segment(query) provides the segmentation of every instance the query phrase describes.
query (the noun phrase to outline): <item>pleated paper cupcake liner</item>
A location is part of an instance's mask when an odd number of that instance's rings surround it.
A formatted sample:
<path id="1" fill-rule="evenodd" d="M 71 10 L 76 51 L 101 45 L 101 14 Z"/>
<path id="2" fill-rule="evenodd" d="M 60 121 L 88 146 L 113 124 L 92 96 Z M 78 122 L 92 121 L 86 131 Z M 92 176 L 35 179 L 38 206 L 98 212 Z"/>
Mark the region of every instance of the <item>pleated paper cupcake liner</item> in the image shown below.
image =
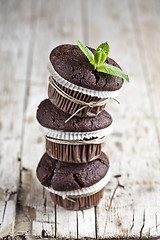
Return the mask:
<path id="1" fill-rule="evenodd" d="M 50 193 L 52 199 L 54 203 L 68 210 L 77 211 L 88 209 L 93 207 L 97 205 L 103 196 L 103 193 L 104 189 L 101 189 L 100 191 L 92 195 L 84 197 L 71 199 L 64 199 L 60 196 L 52 193 Z"/>
<path id="2" fill-rule="evenodd" d="M 49 63 L 48 66 L 47 66 L 50 73 L 57 82 L 66 88 L 68 88 L 72 90 L 77 91 L 81 93 L 89 95 L 93 97 L 104 98 L 114 98 L 118 96 L 120 92 L 120 89 L 115 91 L 98 91 L 90 89 L 89 89 L 75 85 L 76 84 L 71 83 L 60 76 L 54 69 L 51 63 Z"/>
<path id="3" fill-rule="evenodd" d="M 52 142 L 46 139 L 46 151 L 48 154 L 50 156 L 55 159 L 59 161 L 62 161 L 70 163 L 86 163 L 95 159 L 101 154 L 101 144 L 97 144 L 79 145 L 74 145 L 60 144 Z"/>
<path id="4" fill-rule="evenodd" d="M 112 125 L 111 125 L 106 128 L 94 131 L 88 132 L 67 132 L 59 131 L 47 128 L 40 125 L 40 131 L 46 136 L 52 138 L 66 140 L 80 140 L 96 138 L 103 137 L 111 133 L 112 131 Z"/>
<path id="5" fill-rule="evenodd" d="M 76 111 L 78 112 L 74 115 L 80 117 L 94 117 L 98 115 L 101 111 L 105 109 L 106 104 L 102 105 L 103 106 L 90 107 L 86 106 L 86 107 L 79 111 L 78 110 L 82 108 L 84 105 L 79 104 L 70 100 L 63 96 L 50 84 L 49 83 L 48 92 L 48 96 L 51 102 L 60 109 L 64 112 L 69 113 L 67 114 L 73 115 Z M 60 89 L 70 96 L 78 100 L 89 103 L 92 102 L 97 102 L 101 99 L 96 97 L 91 97 L 91 96 L 68 89 L 57 83 L 56 83 Z"/>

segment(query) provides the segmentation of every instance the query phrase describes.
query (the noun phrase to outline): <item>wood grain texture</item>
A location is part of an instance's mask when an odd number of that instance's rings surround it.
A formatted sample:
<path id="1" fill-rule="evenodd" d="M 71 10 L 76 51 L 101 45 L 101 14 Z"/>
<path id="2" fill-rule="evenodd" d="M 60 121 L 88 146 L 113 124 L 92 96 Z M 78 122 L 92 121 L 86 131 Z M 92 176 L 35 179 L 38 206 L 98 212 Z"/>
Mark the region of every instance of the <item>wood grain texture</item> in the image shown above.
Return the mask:
<path id="1" fill-rule="evenodd" d="M 132 7 L 130 7 L 128 1 L 121 1 L 121 4 L 116 4 L 118 1 L 101 1 L 102 5 L 95 1 L 93 5 L 89 2 L 88 13 L 89 29 L 88 33 L 90 45 L 97 45 L 99 39 L 108 39 L 114 47 L 111 51 L 113 58 L 116 59 L 124 65 L 128 72 L 131 80 L 130 84 L 124 87 L 119 99 L 122 104 L 119 106 L 114 103 L 108 108 L 114 120 L 114 127 L 115 131 L 109 141 L 105 143 L 104 149 L 109 155 L 112 167 L 113 175 L 121 174 L 119 180 L 112 178 L 105 196 L 97 208 L 98 237 L 139 237 L 149 237 L 152 228 L 152 236 L 157 236 L 160 234 L 157 228 L 157 219 L 155 222 L 155 217 L 159 212 L 159 207 L 155 208 L 155 202 L 159 201 L 157 197 L 159 190 L 159 176 L 157 167 L 159 163 L 159 141 L 156 129 L 156 121 L 152 106 L 157 104 L 152 102 L 148 90 L 151 87 L 145 77 L 145 70 L 143 66 L 143 62 L 144 58 L 142 54 L 142 50 L 137 44 L 137 36 L 133 19 L 138 22 L 134 12 L 134 8 L 140 11 L 140 18 L 141 22 L 145 21 L 143 14 L 143 8 L 139 2 L 132 2 Z M 101 13 L 100 18 L 91 18 L 91 16 L 96 14 Z M 143 4 L 148 4 L 148 10 L 151 3 L 144 1 Z M 106 37 L 103 31 L 105 25 L 101 22 L 105 23 L 106 33 Z M 121 62 L 120 58 L 125 51 L 125 55 Z M 155 99 L 160 97 L 154 92 Z M 152 78 L 152 87 L 155 83 Z M 118 188 L 117 182 L 121 182 Z M 140 30 L 143 32 L 143 25 Z M 94 34 L 98 34 L 98 39 Z M 106 212 L 101 210 L 106 208 Z M 122 13 L 125 8 L 125 14 Z M 91 30 L 94 25 L 94 31 Z M 112 4 L 115 8 L 111 8 Z"/>
<path id="2" fill-rule="evenodd" d="M 76 39 L 82 39 L 83 37 L 81 19 L 81 7 L 80 0 L 75 1 L 71 0 L 67 0 L 67 5 L 65 0 L 48 0 L 46 5 L 45 0 L 41 0 L 40 8 L 37 19 L 37 25 L 35 35 L 34 47 L 33 52 L 33 63 L 31 77 L 31 81 L 33 82 L 46 84 L 48 77 L 48 73 L 47 66 L 49 59 L 49 54 L 54 47 L 61 44 L 68 43 L 72 43 L 76 44 Z M 76 15 L 72 14 L 76 12 Z"/>
<path id="3" fill-rule="evenodd" d="M 0 35 L 1 39 L 0 48 L 0 60 L 1 64 L 0 79 L 0 238 L 10 235 L 28 239 L 37 238 L 81 239 L 86 238 L 101 239 L 122 238 L 160 238 L 160 179 L 159 175 L 160 147 L 159 75 L 160 35 L 160 0 L 134 0 L 130 1 L 124 0 L 76 0 L 60 0 L 36 1 L 0 0 Z M 109 157 L 113 175 L 112 179 L 105 189 L 104 197 L 97 207 L 84 211 L 77 212 L 67 211 L 60 207 L 54 205 L 48 192 L 42 188 L 36 177 L 36 167 L 45 149 L 45 143 L 35 118 L 36 110 L 41 100 L 47 97 L 48 72 L 46 68 L 49 53 L 54 46 L 64 43 L 76 43 L 77 38 L 89 45 L 95 47 L 100 43 L 107 40 L 110 45 L 110 54 L 130 76 L 131 83 L 124 85 L 119 100 L 121 104 L 111 101 L 107 104 L 107 111 L 112 115 L 114 131 L 112 135 L 108 136 L 106 141 L 103 145 L 103 149 Z"/>

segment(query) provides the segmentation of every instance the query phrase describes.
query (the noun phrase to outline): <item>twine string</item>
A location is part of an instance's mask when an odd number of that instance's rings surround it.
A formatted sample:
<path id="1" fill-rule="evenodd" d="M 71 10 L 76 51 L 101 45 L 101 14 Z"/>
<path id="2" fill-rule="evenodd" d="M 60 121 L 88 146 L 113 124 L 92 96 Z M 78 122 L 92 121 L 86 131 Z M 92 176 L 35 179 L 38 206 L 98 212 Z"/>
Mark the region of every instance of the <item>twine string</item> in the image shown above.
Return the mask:
<path id="1" fill-rule="evenodd" d="M 66 140 L 51 138 L 46 136 L 46 139 L 51 142 L 59 144 L 74 145 L 79 145 L 94 144 L 100 144 L 104 142 L 106 138 L 106 136 L 105 136 L 98 138 L 91 139 L 87 140 Z"/>
<path id="2" fill-rule="evenodd" d="M 102 106 L 107 103 L 107 102 L 109 98 L 106 98 L 100 99 L 97 101 L 85 102 L 81 100 L 75 98 L 71 96 L 65 92 L 57 85 L 55 80 L 54 80 L 52 76 L 49 77 L 49 82 L 51 85 L 59 94 L 73 102 L 78 104 L 83 106 L 81 107 L 68 118 L 65 122 L 66 123 L 74 116 L 80 111 L 85 108 L 88 107 L 93 108 L 98 106 Z M 112 98 L 115 100 L 119 103 L 116 99 Z"/>
<path id="3" fill-rule="evenodd" d="M 92 101 L 88 103 L 89 102 L 84 102 L 84 101 L 77 99 L 69 95 L 65 92 L 57 85 L 55 80 L 54 80 L 52 76 L 49 77 L 49 82 L 51 85 L 51 86 L 55 88 L 59 94 L 60 94 L 64 97 L 74 102 L 75 103 L 82 105 L 84 105 L 92 108 L 97 106 L 101 106 L 103 105 L 107 102 L 108 98 L 99 99 L 98 101 Z"/>
<path id="4" fill-rule="evenodd" d="M 73 202 L 77 202 L 71 198 L 76 198 L 74 199 L 78 198 L 87 197 L 95 194 L 101 190 L 102 189 L 98 190 L 97 190 L 93 192 L 89 193 L 87 193 L 79 195 L 63 195 L 61 196 L 63 200 L 66 199 L 69 201 Z"/>
<path id="5" fill-rule="evenodd" d="M 62 195 L 64 196 L 61 196 L 63 200 L 68 199 L 66 200 L 73 202 L 73 203 L 77 202 L 66 195 Z"/>

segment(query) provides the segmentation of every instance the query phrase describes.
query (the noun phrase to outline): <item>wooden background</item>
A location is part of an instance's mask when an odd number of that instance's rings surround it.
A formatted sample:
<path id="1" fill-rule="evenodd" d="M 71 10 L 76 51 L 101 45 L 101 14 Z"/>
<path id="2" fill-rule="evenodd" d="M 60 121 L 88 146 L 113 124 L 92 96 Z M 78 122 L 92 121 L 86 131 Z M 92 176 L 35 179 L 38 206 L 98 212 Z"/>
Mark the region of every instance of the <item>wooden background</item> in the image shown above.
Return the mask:
<path id="1" fill-rule="evenodd" d="M 154 0 L 63 0 L 0 0 L 0 237 L 11 236 L 20 236 L 27 239 L 35 237 L 47 237 L 80 239 L 85 237 L 90 238 L 143 238 L 160 237 L 160 102 L 160 72 L 160 0 Z M 103 147 L 110 159 L 113 175 L 110 184 L 106 187 L 104 197 L 98 206 L 89 210 L 77 212 L 67 211 L 58 206 L 54 206 L 47 191 L 42 188 L 35 176 L 35 170 L 39 160 L 45 149 L 44 139 L 39 130 L 35 117 L 37 107 L 41 100 L 47 96 L 48 72 L 46 67 L 50 50 L 61 43 L 75 43 L 79 39 L 89 46 L 96 47 L 102 42 L 107 40 L 110 45 L 110 56 L 118 62 L 125 72 L 129 74 L 131 82 L 124 84 L 121 94 L 118 98 L 120 105 L 110 100 L 106 110 L 112 115 L 114 131 L 108 138 Z M 118 179 L 115 175 L 119 175 Z"/>

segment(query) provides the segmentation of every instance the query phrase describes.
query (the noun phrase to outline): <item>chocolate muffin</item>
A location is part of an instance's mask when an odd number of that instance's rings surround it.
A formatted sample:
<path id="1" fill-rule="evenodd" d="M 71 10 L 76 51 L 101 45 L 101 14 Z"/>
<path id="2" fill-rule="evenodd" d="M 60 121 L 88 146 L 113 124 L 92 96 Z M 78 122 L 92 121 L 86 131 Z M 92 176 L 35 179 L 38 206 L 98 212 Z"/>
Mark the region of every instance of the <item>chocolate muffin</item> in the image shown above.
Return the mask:
<path id="1" fill-rule="evenodd" d="M 45 99 L 45 100 L 41 102 L 38 108 L 37 113 L 37 119 L 40 124 L 41 125 L 47 128 L 60 131 L 69 132 L 87 132 L 94 131 L 106 128 L 111 125 L 112 121 L 112 119 L 110 115 L 104 110 L 95 117 L 90 117 L 83 118 L 75 117 L 71 118 L 66 124 L 65 122 L 70 116 L 69 114 L 65 113 L 52 104 L 49 99 Z"/>
<path id="2" fill-rule="evenodd" d="M 51 158 L 47 153 L 44 154 L 41 159 L 38 165 L 37 170 L 37 177 L 43 186 L 50 187 L 57 191 L 70 191 L 84 188 L 89 187 L 95 184 L 99 181 L 105 176 L 108 171 L 109 167 L 109 162 L 107 156 L 102 152 L 100 156 L 100 157 L 93 161 L 88 163 L 83 163 L 79 164 L 75 163 L 69 163 L 61 162 Z"/>
<path id="3" fill-rule="evenodd" d="M 85 108 L 81 108 L 85 105 L 79 104 L 69 99 L 68 99 L 60 94 L 53 86 L 54 85 L 49 84 L 48 89 L 48 96 L 51 102 L 60 109 L 64 112 L 65 112 L 71 115 L 74 114 L 79 117 L 93 117 L 98 115 L 101 111 L 105 109 L 106 103 L 100 106 L 92 107 L 85 106 Z M 67 88 L 59 84 L 52 78 L 52 82 L 53 80 L 57 86 L 64 92 L 75 99 L 77 99 L 86 103 L 97 102 L 101 99 L 97 97 L 93 97 L 89 95 L 81 93 L 78 92 Z M 76 114 L 74 113 L 77 112 Z"/>
<path id="4" fill-rule="evenodd" d="M 100 91 L 115 91 L 121 88 L 123 83 L 123 79 L 119 77 L 111 75 L 104 73 L 97 72 L 94 68 L 89 62 L 87 58 L 77 45 L 65 44 L 59 46 L 52 50 L 50 57 L 51 64 L 58 74 L 66 80 L 78 86 L 80 86 L 89 89 Z M 112 59 L 108 57 L 105 62 L 113 66 L 120 68 L 120 66 Z M 95 49 L 91 48 L 88 48 L 92 51 L 93 55 L 95 53 Z"/>
<path id="5" fill-rule="evenodd" d="M 52 193 L 50 193 L 52 199 L 54 203 L 59 205 L 63 207 L 68 210 L 72 210 L 76 211 L 88 209 L 92 207 L 97 205 L 102 197 L 103 197 L 103 194 L 104 188 L 98 192 L 94 194 L 89 196 L 85 196 L 77 198 L 64 199 L 60 196 L 56 194 Z"/>

